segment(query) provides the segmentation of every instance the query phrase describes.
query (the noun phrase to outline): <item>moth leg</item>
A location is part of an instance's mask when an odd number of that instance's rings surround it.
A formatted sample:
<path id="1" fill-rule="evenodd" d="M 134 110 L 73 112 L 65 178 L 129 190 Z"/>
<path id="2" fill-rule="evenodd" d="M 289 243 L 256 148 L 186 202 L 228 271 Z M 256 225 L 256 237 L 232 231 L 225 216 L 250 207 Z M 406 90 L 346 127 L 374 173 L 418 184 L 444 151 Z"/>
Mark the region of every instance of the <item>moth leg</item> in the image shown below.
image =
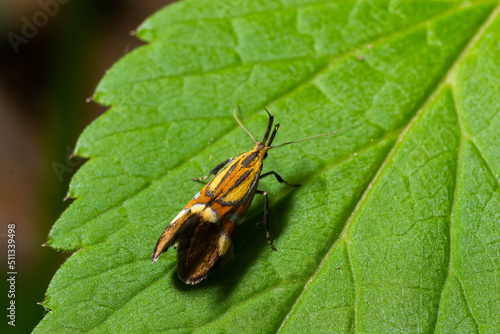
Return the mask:
<path id="1" fill-rule="evenodd" d="M 197 182 L 203 181 L 212 175 L 214 175 L 218 173 L 226 164 L 234 159 L 235 158 L 231 158 L 217 165 L 214 169 L 209 172 L 209 174 L 204 177 L 200 178 L 192 178 L 193 181 L 199 181 Z"/>
<path id="2" fill-rule="evenodd" d="M 255 192 L 262 195 L 264 195 L 265 200 L 264 205 L 264 213 L 263 224 L 265 228 L 266 232 L 266 237 L 269 244 L 271 248 L 272 249 L 276 251 L 276 249 L 272 243 L 271 239 L 270 238 L 270 233 L 268 228 L 269 216 L 268 197 L 268 196 L 267 192 L 258 190 Z"/>
<path id="3" fill-rule="evenodd" d="M 288 185 L 294 187 L 298 187 L 301 185 L 299 184 L 293 184 L 289 183 L 283 179 L 280 175 L 273 171 L 271 171 L 264 174 L 260 175 L 259 180 L 265 177 L 270 175 L 274 175 L 278 182 L 287 184 Z"/>

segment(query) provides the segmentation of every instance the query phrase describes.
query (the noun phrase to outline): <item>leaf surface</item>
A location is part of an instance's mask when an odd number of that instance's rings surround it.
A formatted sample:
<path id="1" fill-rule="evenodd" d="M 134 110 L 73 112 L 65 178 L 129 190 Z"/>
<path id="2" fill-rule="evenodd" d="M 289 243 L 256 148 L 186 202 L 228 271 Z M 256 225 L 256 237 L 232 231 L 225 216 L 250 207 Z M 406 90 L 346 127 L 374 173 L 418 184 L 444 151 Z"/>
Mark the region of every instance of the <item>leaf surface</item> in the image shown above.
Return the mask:
<path id="1" fill-rule="evenodd" d="M 89 159 L 71 181 L 69 194 L 76 199 L 61 216 L 50 233 L 49 245 L 60 250 L 77 250 L 56 273 L 48 289 L 44 305 L 51 310 L 36 328 L 34 333 L 229 333 L 282 333 L 500 332 L 500 202 L 499 183 L 500 163 L 500 8 L 498 2 L 424 1 L 256 1 L 181 1 L 160 11 L 144 23 L 137 33 L 148 44 L 129 53 L 114 65 L 99 84 L 94 98 L 111 108 L 85 130 L 78 141 L 76 154 Z M 266 106 L 282 125 L 275 143 L 288 141 L 353 125 L 354 129 L 339 135 L 271 150 L 263 171 L 275 170 L 291 183 L 302 183 L 302 188 L 290 188 L 266 177 L 259 186 L 270 194 L 271 233 L 278 251 L 269 250 L 261 221 L 263 200 L 257 197 L 235 240 L 234 258 L 198 286 L 184 286 L 176 276 L 176 253 L 171 249 L 152 265 L 151 252 L 162 231 L 202 186 L 189 178 L 203 176 L 221 161 L 250 149 L 253 143 L 230 115 L 236 105 L 245 124 L 258 139 L 264 133 L 267 115 L 261 110 Z"/>

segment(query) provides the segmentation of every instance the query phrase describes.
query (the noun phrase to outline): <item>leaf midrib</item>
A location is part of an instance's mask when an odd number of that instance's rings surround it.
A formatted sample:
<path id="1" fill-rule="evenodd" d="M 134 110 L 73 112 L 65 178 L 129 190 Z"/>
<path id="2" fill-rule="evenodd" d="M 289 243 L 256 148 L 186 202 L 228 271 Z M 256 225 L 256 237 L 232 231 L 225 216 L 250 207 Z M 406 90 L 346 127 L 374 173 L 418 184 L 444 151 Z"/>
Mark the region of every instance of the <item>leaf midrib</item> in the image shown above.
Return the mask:
<path id="1" fill-rule="evenodd" d="M 496 8 L 492 10 L 490 14 L 484 21 L 473 36 L 454 60 L 446 73 L 435 88 L 431 92 L 420 108 L 404 129 L 388 154 L 385 160 L 366 189 L 351 215 L 346 222 L 342 231 L 336 240 L 323 258 L 316 271 L 307 282 L 302 292 L 298 297 L 276 332 L 280 333 L 282 329 L 307 290 L 310 284 L 319 273 L 331 254 L 335 249 L 337 245 L 341 240 L 345 240 L 346 248 L 349 255 L 350 264 L 352 269 L 353 278 L 355 278 L 350 253 L 349 243 L 347 239 L 347 230 L 354 217 L 357 213 L 360 207 L 367 197 L 374 184 L 391 159 L 406 135 L 413 125 L 420 117 L 437 95 L 443 89 L 445 85 L 452 82 L 453 75 L 457 67 L 467 55 L 469 51 L 477 42 L 484 32 L 494 20 L 500 12 L 500 3 Z M 354 279 L 355 298 L 354 313 L 355 321 L 354 332 L 357 328 L 357 315 L 358 293 L 358 287 Z M 461 133 L 461 138 L 464 136 L 463 127 L 460 127 Z M 458 117 L 461 122 L 460 114 L 455 107 Z M 457 157 L 457 169 L 460 162 Z M 451 253 L 448 258 L 451 264 Z M 472 310 L 470 309 L 472 315 Z"/>

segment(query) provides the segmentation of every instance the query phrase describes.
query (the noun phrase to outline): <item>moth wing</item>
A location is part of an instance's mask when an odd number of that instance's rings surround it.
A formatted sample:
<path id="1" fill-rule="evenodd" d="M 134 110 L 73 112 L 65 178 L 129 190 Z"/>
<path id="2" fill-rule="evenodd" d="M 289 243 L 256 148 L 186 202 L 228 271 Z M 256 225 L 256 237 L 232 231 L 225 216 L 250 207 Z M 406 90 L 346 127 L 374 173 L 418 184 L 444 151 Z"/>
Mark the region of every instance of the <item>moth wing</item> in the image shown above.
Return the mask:
<path id="1" fill-rule="evenodd" d="M 178 275 L 181 280 L 188 284 L 196 284 L 208 276 L 208 275 L 219 262 L 231 245 L 231 239 L 220 228 L 217 224 L 209 221 L 198 215 L 196 223 L 192 222 L 183 229 L 178 238 L 179 245 L 178 250 Z"/>
<path id="2" fill-rule="evenodd" d="M 167 227 L 158 240 L 152 254 L 152 259 L 153 263 L 157 261 L 158 257 L 170 247 L 176 241 L 178 237 L 182 232 L 182 230 L 194 220 L 196 220 L 197 215 L 192 214 L 189 210 L 182 210 L 179 214 Z"/>

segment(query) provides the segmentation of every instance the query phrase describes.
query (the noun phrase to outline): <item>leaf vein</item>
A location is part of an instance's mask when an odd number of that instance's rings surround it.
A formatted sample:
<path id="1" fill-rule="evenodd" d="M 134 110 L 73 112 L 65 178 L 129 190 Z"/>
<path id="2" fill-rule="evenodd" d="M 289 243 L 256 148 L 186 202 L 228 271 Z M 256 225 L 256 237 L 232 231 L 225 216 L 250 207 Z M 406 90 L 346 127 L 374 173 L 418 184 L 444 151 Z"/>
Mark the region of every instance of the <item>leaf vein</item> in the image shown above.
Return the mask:
<path id="1" fill-rule="evenodd" d="M 302 282 L 304 280 L 295 280 L 287 282 L 281 282 L 275 285 L 264 290 L 260 291 L 237 303 L 231 305 L 211 320 L 205 323 L 200 327 L 197 328 L 197 330 L 204 328 L 215 322 L 220 319 L 224 316 L 230 311 L 248 303 L 249 302 L 267 293 L 284 286 L 291 285 Z"/>
<path id="2" fill-rule="evenodd" d="M 149 257 L 145 259 L 133 259 L 133 260 L 121 263 L 118 266 L 107 268 L 104 270 L 97 273 L 95 273 L 88 275 L 81 276 L 72 280 L 70 284 L 62 288 L 57 292 L 60 293 L 72 286 L 74 283 L 78 282 L 87 278 L 98 277 L 106 273 L 137 262 L 146 261 L 150 261 Z"/>
<path id="3" fill-rule="evenodd" d="M 445 294 L 446 286 L 450 276 L 453 270 L 453 236 L 452 232 L 455 219 L 455 214 L 456 203 L 458 188 L 458 182 L 461 170 L 460 167 L 460 162 L 463 158 L 464 142 L 463 136 L 461 134 L 460 139 L 456 167 L 454 175 L 454 187 L 453 196 L 451 201 L 450 214 L 450 218 L 448 222 L 447 234 L 448 259 L 448 263 L 446 275 L 443 281 L 441 292 L 439 295 L 439 300 L 438 307 L 434 321 L 433 328 L 433 332 L 436 333 L 439 319 L 441 313 L 444 294 Z M 453 97 L 455 113 L 460 126 L 460 118 L 457 107 L 455 103 L 455 98 Z M 451 93 L 454 96 L 453 90 Z"/>
<path id="4" fill-rule="evenodd" d="M 161 280 L 166 278 L 170 273 L 174 271 L 176 267 L 174 266 L 175 267 L 171 268 L 167 271 L 166 272 L 147 284 L 139 290 L 132 295 L 128 300 L 117 308 L 113 310 L 110 314 L 97 323 L 94 327 L 90 329 L 87 333 L 103 325 L 112 318 L 112 316 L 122 309 L 124 308 L 130 303 L 138 296 L 148 289 L 150 288 Z"/>
<path id="5" fill-rule="evenodd" d="M 213 74 L 241 67 L 245 67 L 266 64 L 280 64 L 284 62 L 309 61 L 323 59 L 327 61 L 331 64 L 344 58 L 355 55 L 361 50 L 376 43 L 380 43 L 388 39 L 400 36 L 408 32 L 425 26 L 434 21 L 467 9 L 474 6 L 469 4 L 468 6 L 453 9 L 442 13 L 428 19 L 408 26 L 403 29 L 369 39 L 365 42 L 358 45 L 352 48 L 348 48 L 346 52 L 341 52 L 332 56 L 315 57 L 307 56 L 302 56 L 269 60 L 263 60 L 255 62 L 249 62 L 233 64 L 216 68 L 210 70 L 189 72 L 173 75 L 165 75 L 151 76 L 146 79 L 125 81 L 123 84 L 129 84 L 146 82 L 161 79 L 177 79 L 189 76 L 198 76 L 206 74 Z M 179 45 L 190 45 L 180 43 L 164 42 L 164 44 Z M 237 55 L 242 59 L 241 55 Z M 133 104 L 127 104 L 130 106 Z"/>
<path id="6" fill-rule="evenodd" d="M 464 299 L 468 308 L 468 312 L 469 312 L 471 316 L 474 321 L 477 331 L 478 332 L 480 332 L 480 326 L 478 321 L 475 316 L 473 312 L 463 285 L 463 283 L 459 276 L 454 271 L 455 276 L 457 279 L 459 283 L 461 290 L 460 292 Z"/>

